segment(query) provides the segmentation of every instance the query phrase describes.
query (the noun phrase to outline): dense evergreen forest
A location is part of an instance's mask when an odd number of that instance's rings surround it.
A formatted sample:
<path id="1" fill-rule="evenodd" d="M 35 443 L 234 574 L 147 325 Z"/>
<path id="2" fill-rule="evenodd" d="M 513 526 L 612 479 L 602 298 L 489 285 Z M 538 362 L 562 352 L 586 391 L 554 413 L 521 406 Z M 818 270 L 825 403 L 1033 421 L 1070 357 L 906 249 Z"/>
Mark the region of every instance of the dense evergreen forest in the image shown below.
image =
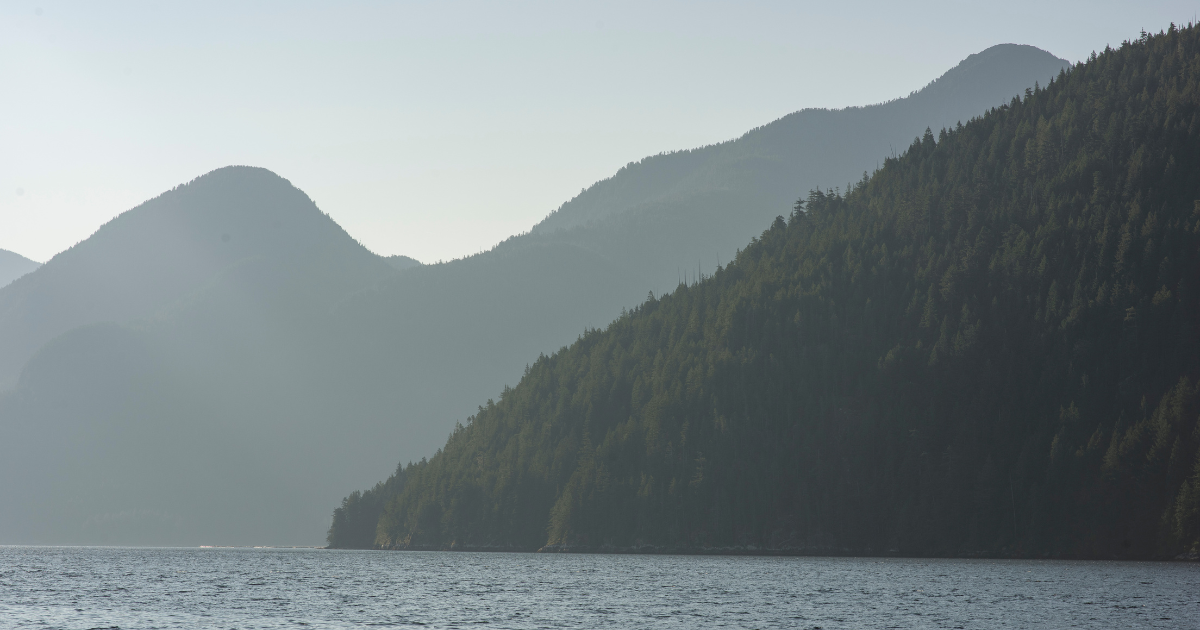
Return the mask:
<path id="1" fill-rule="evenodd" d="M 1200 548 L 1200 29 L 1173 27 L 1108 50 L 968 124 L 919 137 L 905 153 L 846 191 L 815 191 L 712 276 L 645 303 L 555 354 L 537 358 L 521 381 L 456 429 L 436 456 L 400 467 L 387 482 L 347 498 L 335 512 L 328 543 L 334 547 L 699 551 L 730 549 L 807 553 L 1168 558 Z"/>

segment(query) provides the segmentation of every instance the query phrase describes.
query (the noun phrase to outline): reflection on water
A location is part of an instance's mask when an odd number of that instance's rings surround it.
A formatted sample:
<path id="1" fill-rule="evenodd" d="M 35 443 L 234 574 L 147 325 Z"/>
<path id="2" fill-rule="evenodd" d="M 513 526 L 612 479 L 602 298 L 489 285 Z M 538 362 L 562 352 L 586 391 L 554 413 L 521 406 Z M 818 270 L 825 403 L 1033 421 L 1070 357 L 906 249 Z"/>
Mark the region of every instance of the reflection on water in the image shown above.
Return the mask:
<path id="1" fill-rule="evenodd" d="M 1200 565 L 1183 563 L 1020 561 L 390 552 L 263 549 L 179 549 L 0 547 L 0 627 L 29 628 L 240 628 L 392 626 L 526 628 L 712 628 L 1200 628 Z"/>

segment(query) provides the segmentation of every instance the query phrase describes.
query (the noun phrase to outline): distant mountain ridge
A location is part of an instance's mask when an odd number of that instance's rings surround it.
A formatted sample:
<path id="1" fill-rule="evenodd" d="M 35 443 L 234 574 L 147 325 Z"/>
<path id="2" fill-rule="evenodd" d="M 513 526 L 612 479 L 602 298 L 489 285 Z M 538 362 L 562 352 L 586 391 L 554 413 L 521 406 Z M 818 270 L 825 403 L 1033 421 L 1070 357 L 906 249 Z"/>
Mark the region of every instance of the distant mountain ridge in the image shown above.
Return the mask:
<path id="1" fill-rule="evenodd" d="M 15 253 L 5 250 L 0 250 L 0 288 L 3 288 L 18 278 L 27 274 L 37 269 L 41 264 Z"/>
<path id="2" fill-rule="evenodd" d="M 0 444 L 0 477 L 24 481 L 0 486 L 0 504 L 20 507 L 0 512 L 0 542 L 119 544 L 315 544 L 326 527 L 328 504 L 392 471 L 397 458 L 415 460 L 433 453 L 459 420 L 521 377 L 524 367 L 641 302 L 648 292 L 676 288 L 680 276 L 707 272 L 791 206 L 808 188 L 858 180 L 867 167 L 857 162 L 831 180 L 802 171 L 819 156 L 872 135 L 841 135 L 822 126 L 799 126 L 801 132 L 732 143 L 743 157 L 717 160 L 706 170 L 689 170 L 691 181 L 727 183 L 690 190 L 666 204 L 658 193 L 666 183 L 628 170 L 609 182 L 646 190 L 628 198 L 650 201 L 567 229 L 541 230 L 508 239 L 489 252 L 444 264 L 413 266 L 367 252 L 289 182 L 263 169 L 236 167 L 215 171 L 126 213 L 15 285 L 0 290 L 0 427 L 10 438 Z M 997 102 L 947 104 L 967 119 L 1024 91 L 1021 84 Z M 1013 63 L 1030 85 L 1051 73 L 1017 55 Z M 908 138 L 939 121 L 907 120 L 897 133 Z M 796 141 L 807 146 L 799 163 L 777 155 Z"/>
<path id="3" fill-rule="evenodd" d="M 778 214 L 795 200 L 794 179 L 830 188 L 858 180 L 863 170 L 874 171 L 885 157 L 896 155 L 927 127 L 936 129 L 964 122 L 1032 87 L 1038 76 L 1043 86 L 1069 63 L 1035 47 L 1002 43 L 970 56 L 925 87 L 904 97 L 880 104 L 834 110 L 807 108 L 752 130 L 737 139 L 694 149 L 653 156 L 629 164 L 611 177 L 594 184 L 550 214 L 532 229 L 536 233 L 569 229 L 651 205 L 693 202 L 698 195 L 735 190 L 771 207 L 767 212 Z M 756 215 L 758 229 L 770 220 Z"/>
<path id="4" fill-rule="evenodd" d="M 658 292 L 672 289 L 680 280 L 713 271 L 719 262 L 728 260 L 777 216 L 788 212 L 802 190 L 841 188 L 858 181 L 929 129 L 951 128 L 1008 101 L 1039 83 L 1044 85 L 1068 65 L 1066 61 L 1029 45 L 1001 44 L 971 56 L 917 92 L 885 103 L 837 110 L 811 109 L 798 111 L 750 131 L 734 140 L 700 148 L 648 157 L 591 186 L 544 219 L 529 234 L 512 240 L 529 244 L 541 240 L 566 243 L 597 254 L 639 278 L 644 288 Z M 625 305 L 638 298 L 630 292 L 620 300 Z"/>
<path id="5" fill-rule="evenodd" d="M 392 266 L 398 270 L 403 270 L 421 266 L 422 263 L 413 258 L 402 255 L 394 255 L 386 258 L 387 262 Z"/>

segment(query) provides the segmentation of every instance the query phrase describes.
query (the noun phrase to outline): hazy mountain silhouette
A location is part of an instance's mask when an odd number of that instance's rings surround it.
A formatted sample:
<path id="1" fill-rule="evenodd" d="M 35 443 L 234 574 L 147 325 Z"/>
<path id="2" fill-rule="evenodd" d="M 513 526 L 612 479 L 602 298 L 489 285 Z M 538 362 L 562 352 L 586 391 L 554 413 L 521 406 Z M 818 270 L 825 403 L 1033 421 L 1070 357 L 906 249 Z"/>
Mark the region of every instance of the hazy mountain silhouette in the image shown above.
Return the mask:
<path id="1" fill-rule="evenodd" d="M 423 265 L 420 262 L 413 258 L 402 255 L 395 255 L 386 257 L 386 261 L 396 269 L 399 270 L 403 270 Z"/>
<path id="2" fill-rule="evenodd" d="M 99 322 L 124 322 L 149 316 L 210 282 L 217 274 L 239 263 L 257 258 L 274 259 L 333 248 L 355 249 L 365 265 L 374 266 L 376 275 L 386 273 L 388 267 L 354 241 L 301 192 L 264 169 L 234 167 L 222 169 L 144 203 L 104 224 L 93 236 L 59 254 L 27 278 L 0 291 L 0 390 L 13 385 L 26 361 L 49 340 L 80 325 Z"/>
<path id="3" fill-rule="evenodd" d="M 645 160 L 592 187 L 535 228 L 482 254 L 444 264 L 414 266 L 402 257 L 381 258 L 365 250 L 286 181 L 262 169 L 226 168 L 208 174 L 125 213 L 24 279 L 0 291 L 0 383 L 20 385 L 0 398 L 0 474 L 12 481 L 1 488 L 0 542 L 167 544 L 319 544 L 328 523 L 328 508 L 351 490 L 386 476 L 400 459 L 432 455 L 458 420 L 520 378 L 527 363 L 574 340 L 587 327 L 602 326 L 653 291 L 674 288 L 682 269 L 713 268 L 717 256 L 744 245 L 812 186 L 844 185 L 883 158 L 880 136 L 905 146 L 924 128 L 968 119 L 1056 73 L 1064 62 L 1030 47 L 1003 46 L 978 54 L 920 92 L 889 104 L 845 111 L 801 111 L 729 143 Z"/>
<path id="4" fill-rule="evenodd" d="M 623 168 L 610 178 L 597 183 L 567 202 L 532 229 L 535 234 L 550 235 L 611 254 L 640 273 L 650 273 L 651 286 L 671 289 L 686 269 L 693 278 L 698 264 L 704 273 L 710 273 L 719 261 L 728 261 L 778 215 L 786 214 L 802 192 L 815 187 L 844 189 L 906 147 L 928 127 L 937 129 L 964 123 L 1040 82 L 1043 86 L 1068 63 L 1036 47 L 1003 43 L 972 55 L 922 89 L 908 96 L 881 104 L 836 110 L 808 109 L 792 113 L 730 141 L 691 150 L 651 156 Z"/>
<path id="5" fill-rule="evenodd" d="M 10 540 L 163 544 L 175 542 L 246 540 L 247 532 L 277 531 L 282 539 L 297 540 L 285 523 L 302 516 L 290 506 L 303 505 L 306 482 L 296 471 L 313 468 L 313 445 L 331 422 L 309 427 L 294 407 L 303 404 L 321 363 L 319 336 L 333 325 L 327 316 L 346 295 L 398 272 L 360 245 L 288 182 L 261 168 L 231 167 L 212 172 L 121 215 L 84 242 L 59 255 L 25 279 L 0 292 L 4 315 L 3 339 L 11 346 L 32 341 L 21 333 L 52 337 L 24 367 L 18 388 L 0 400 L 0 417 L 6 438 L 0 446 L 3 502 L 23 509 L 0 511 L 0 530 Z"/>
<path id="6" fill-rule="evenodd" d="M 5 250 L 0 250 L 0 288 L 6 286 L 15 280 L 33 271 L 39 267 L 40 263 L 33 261 L 13 252 Z"/>

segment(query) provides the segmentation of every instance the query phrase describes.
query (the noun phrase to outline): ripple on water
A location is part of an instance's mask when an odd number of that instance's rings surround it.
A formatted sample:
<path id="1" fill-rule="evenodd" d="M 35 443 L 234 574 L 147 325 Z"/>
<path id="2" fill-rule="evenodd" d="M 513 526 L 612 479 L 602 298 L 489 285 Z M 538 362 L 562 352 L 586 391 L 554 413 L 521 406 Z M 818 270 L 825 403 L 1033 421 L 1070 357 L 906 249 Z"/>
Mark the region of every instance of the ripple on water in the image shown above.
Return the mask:
<path id="1" fill-rule="evenodd" d="M 0 547 L 0 627 L 185 628 L 200 627 L 277 628 L 307 625 L 329 628 L 386 626 L 443 628 L 479 625 L 496 628 L 798 628 L 1173 628 L 1200 627 L 1200 565 L 1171 563 L 875 559 L 387 552 L 262 549 L 175 549 Z"/>

